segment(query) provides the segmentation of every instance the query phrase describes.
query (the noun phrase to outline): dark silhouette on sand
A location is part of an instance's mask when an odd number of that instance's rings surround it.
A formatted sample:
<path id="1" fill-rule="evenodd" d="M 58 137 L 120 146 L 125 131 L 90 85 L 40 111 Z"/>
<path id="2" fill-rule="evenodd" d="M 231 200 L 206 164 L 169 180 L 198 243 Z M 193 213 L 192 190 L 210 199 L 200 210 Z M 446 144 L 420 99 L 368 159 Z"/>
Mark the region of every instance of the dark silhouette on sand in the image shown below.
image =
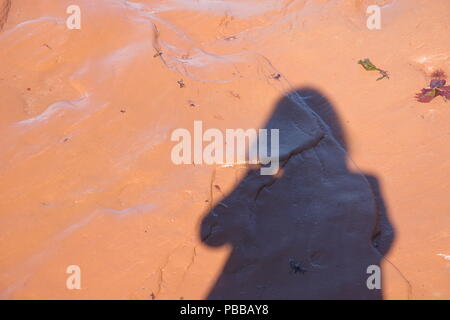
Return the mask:
<path id="1" fill-rule="evenodd" d="M 369 276 L 366 269 L 371 265 L 380 266 L 381 260 L 390 248 L 394 232 L 389 222 L 377 178 L 349 168 L 348 148 L 340 120 L 328 100 L 317 91 L 309 87 L 288 94 L 278 102 L 265 128 L 280 128 L 281 170 L 278 176 L 261 176 L 259 168 L 250 169 L 234 190 L 223 199 L 205 216 L 201 224 L 201 238 L 205 244 L 216 247 L 228 244 L 232 247 L 231 253 L 207 299 L 382 299 L 382 289 L 369 290 L 366 283 Z M 300 95 L 307 102 L 308 108 L 298 103 Z"/>

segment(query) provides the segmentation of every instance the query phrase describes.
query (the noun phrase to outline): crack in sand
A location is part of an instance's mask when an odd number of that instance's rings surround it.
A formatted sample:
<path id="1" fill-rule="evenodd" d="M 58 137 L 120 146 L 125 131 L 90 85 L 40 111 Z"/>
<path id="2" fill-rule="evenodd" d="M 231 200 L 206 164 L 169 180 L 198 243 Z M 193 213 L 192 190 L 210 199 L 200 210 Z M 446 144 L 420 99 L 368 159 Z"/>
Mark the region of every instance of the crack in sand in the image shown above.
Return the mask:
<path id="1" fill-rule="evenodd" d="M 165 267 L 168 265 L 170 258 L 170 257 L 175 251 L 178 247 L 177 247 L 168 254 L 165 261 L 161 267 L 159 267 L 159 277 L 157 287 L 157 289 L 154 294 L 155 300 L 161 291 L 164 280 L 164 276 L 163 275 Z"/>
<path id="2" fill-rule="evenodd" d="M 213 202 L 214 200 L 213 195 L 213 191 L 214 183 L 216 175 L 216 167 L 214 167 L 212 171 L 210 182 L 210 195 L 209 204 L 210 212 L 213 208 Z"/>
<path id="3" fill-rule="evenodd" d="M 213 228 L 218 224 L 211 224 L 210 226 L 207 234 L 201 238 L 202 242 L 207 242 L 210 237 L 213 233 Z"/>
<path id="4" fill-rule="evenodd" d="M 292 157 L 300 154 L 308 150 L 313 149 L 318 146 L 319 143 L 326 137 L 325 134 L 321 134 L 319 137 L 311 141 L 309 144 L 302 148 L 292 151 L 287 157 L 283 163 L 280 167 L 280 171 L 281 170 L 285 168 Z M 265 189 L 268 188 L 274 184 L 275 184 L 278 179 L 279 178 L 275 177 L 268 183 L 262 184 L 258 189 L 254 198 L 254 201 L 257 201 L 261 192 Z"/>
<path id="5" fill-rule="evenodd" d="M 164 279 L 164 275 L 165 269 L 169 263 L 171 257 L 174 253 L 179 247 L 177 247 L 169 253 L 167 256 L 163 264 L 159 268 L 159 276 L 157 285 L 157 289 L 153 292 L 152 293 L 152 298 L 156 300 L 158 296 L 161 292 L 162 291 L 165 280 Z M 192 254 L 191 259 L 185 269 L 185 271 L 181 280 L 179 284 L 183 283 L 187 274 L 193 265 L 194 265 L 197 254 L 196 245 L 193 249 L 193 253 Z"/>
<path id="6" fill-rule="evenodd" d="M 0 9 L 0 31 L 2 30 L 8 19 L 9 12 L 11 7 L 11 0 L 5 0 L 3 1 L 3 5 Z"/>
<path id="7" fill-rule="evenodd" d="M 193 249 L 193 253 L 191 259 L 191 260 L 187 266 L 183 275 L 181 282 L 182 284 L 184 281 L 186 276 L 190 269 L 193 265 L 195 263 L 195 259 L 197 255 L 196 250 L 196 245 Z"/>
<path id="8" fill-rule="evenodd" d="M 406 283 L 408 287 L 407 300 L 411 300 L 412 294 L 412 286 L 410 282 L 406 277 L 400 270 L 397 266 L 393 264 L 390 260 L 385 257 L 386 256 L 381 255 L 383 260 L 387 261 L 392 267 L 398 271 L 400 275 Z"/>

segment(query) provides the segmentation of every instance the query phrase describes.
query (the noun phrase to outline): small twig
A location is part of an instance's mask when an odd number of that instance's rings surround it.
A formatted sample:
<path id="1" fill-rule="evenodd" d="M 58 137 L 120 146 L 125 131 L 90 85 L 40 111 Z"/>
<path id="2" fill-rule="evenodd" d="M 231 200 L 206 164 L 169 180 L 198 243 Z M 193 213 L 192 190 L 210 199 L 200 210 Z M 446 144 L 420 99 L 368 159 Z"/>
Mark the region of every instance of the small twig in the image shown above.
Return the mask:
<path id="1" fill-rule="evenodd" d="M 377 81 L 381 80 L 385 78 L 390 79 L 388 72 L 377 68 L 377 69 L 381 75 L 381 77 L 377 78 Z"/>

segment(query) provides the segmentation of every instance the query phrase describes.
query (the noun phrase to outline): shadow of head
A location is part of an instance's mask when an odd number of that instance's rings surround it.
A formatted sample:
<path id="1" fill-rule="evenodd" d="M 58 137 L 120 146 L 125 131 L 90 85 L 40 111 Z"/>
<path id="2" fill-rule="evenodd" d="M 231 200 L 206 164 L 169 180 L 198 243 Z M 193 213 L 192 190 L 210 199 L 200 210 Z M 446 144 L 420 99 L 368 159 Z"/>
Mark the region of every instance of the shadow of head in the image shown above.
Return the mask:
<path id="1" fill-rule="evenodd" d="M 201 241 L 212 247 L 231 245 L 232 251 L 209 297 L 213 299 L 299 299 L 303 298 L 334 299 L 376 299 L 381 298 L 381 290 L 369 290 L 367 286 L 367 268 L 372 265 L 379 266 L 382 255 L 386 253 L 392 240 L 392 229 L 388 221 L 376 178 L 352 171 L 347 166 L 347 142 L 341 122 L 332 105 L 320 92 L 311 88 L 305 88 L 289 93 L 278 102 L 264 129 L 279 129 L 280 173 L 273 176 L 261 176 L 259 168 L 250 168 L 231 193 L 222 199 L 215 199 L 216 205 L 205 215 L 200 228 Z"/>

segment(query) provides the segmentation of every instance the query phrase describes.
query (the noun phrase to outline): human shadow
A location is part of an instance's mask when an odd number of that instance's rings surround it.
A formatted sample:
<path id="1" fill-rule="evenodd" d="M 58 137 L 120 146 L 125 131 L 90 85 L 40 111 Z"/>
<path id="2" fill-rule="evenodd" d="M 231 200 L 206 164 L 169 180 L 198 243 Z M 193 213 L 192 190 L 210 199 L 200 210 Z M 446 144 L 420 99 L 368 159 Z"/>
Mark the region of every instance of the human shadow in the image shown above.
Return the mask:
<path id="1" fill-rule="evenodd" d="M 259 167 L 249 168 L 232 192 L 219 201 L 203 218 L 200 228 L 200 238 L 210 247 L 231 246 L 231 252 L 218 278 L 208 295 L 207 299 L 383 299 L 382 290 L 368 286 L 368 267 L 373 265 L 381 267 L 381 258 L 389 251 L 394 234 L 376 177 L 358 172 L 348 156 L 348 148 L 342 124 L 331 103 L 319 92 L 312 88 L 304 88 L 289 93 L 278 102 L 265 128 L 270 129 L 279 129 L 280 141 L 280 172 L 273 176 L 261 175 Z"/>

